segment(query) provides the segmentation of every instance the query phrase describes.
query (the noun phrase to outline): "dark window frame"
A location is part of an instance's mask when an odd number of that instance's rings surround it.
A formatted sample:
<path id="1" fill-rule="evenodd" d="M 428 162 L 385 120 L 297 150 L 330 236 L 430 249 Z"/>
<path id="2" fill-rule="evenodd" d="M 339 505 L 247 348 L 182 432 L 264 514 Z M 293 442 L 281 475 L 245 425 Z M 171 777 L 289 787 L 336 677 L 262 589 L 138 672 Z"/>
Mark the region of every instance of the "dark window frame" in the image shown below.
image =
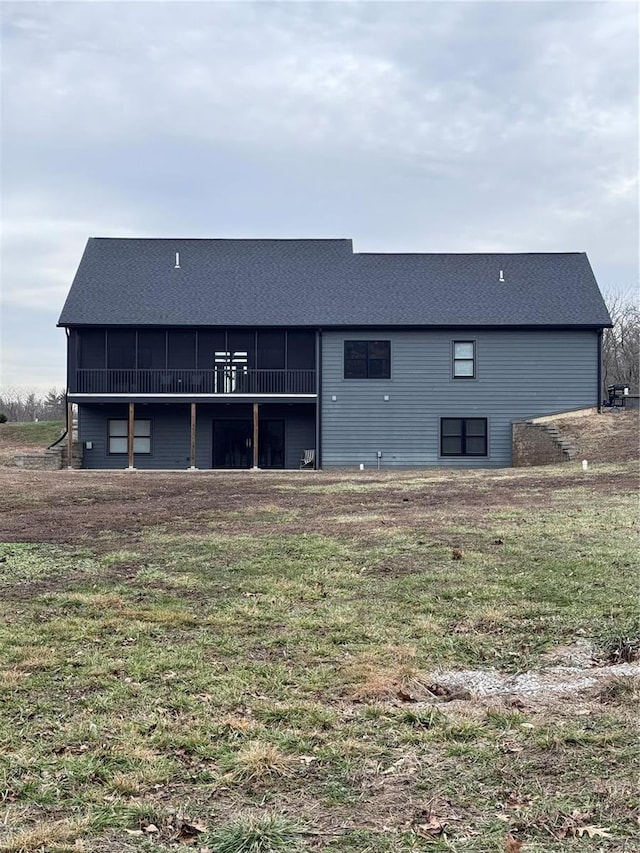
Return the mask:
<path id="1" fill-rule="evenodd" d="M 343 380 L 376 380 L 387 381 L 391 379 L 391 339 L 349 339 L 343 341 Z M 361 348 L 366 347 L 366 352 L 363 357 L 354 359 L 352 355 L 349 359 L 347 350 L 355 345 Z M 386 363 L 386 369 L 383 375 L 375 375 L 375 370 L 372 370 L 372 362 Z M 374 346 L 386 345 L 387 352 L 386 357 L 382 358 L 372 351 Z M 347 375 L 355 372 L 353 367 L 349 368 L 350 364 L 357 364 L 361 367 L 364 366 L 364 375 Z"/>
<path id="2" fill-rule="evenodd" d="M 128 451 L 128 432 L 129 430 L 127 418 L 109 418 L 107 421 L 107 454 L 110 456 L 120 456 L 127 455 Z M 148 418 L 135 418 L 134 423 L 134 455 L 141 455 L 150 456 L 153 452 L 153 428 L 152 419 Z M 111 438 L 124 438 L 127 443 L 127 448 L 123 451 L 115 451 L 111 450 Z M 122 422 L 126 424 L 126 431 L 125 435 L 113 435 L 111 425 L 116 422 Z M 135 438 L 149 438 L 149 450 L 135 450 Z M 148 423 L 149 427 L 148 435 L 136 435 L 136 425 L 143 422 Z"/>
<path id="3" fill-rule="evenodd" d="M 465 457 L 486 458 L 488 454 L 488 419 L 485 417 L 440 417 L 440 457 Z M 457 438 L 460 440 L 460 448 L 459 452 L 444 451 L 443 446 L 443 438 Z M 467 435 L 467 424 L 471 421 L 480 421 L 484 423 L 484 433 Z M 484 441 L 484 448 L 483 452 L 477 452 L 469 451 L 467 445 L 468 439 L 477 439 L 481 437 Z M 459 422 L 460 426 L 458 434 L 449 433 L 445 434 L 444 430 L 445 422 Z"/>
<path id="4" fill-rule="evenodd" d="M 467 339 L 461 340 L 452 340 L 452 379 L 458 379 L 469 380 L 477 378 L 476 341 Z M 456 344 L 466 344 L 472 346 L 472 358 L 466 358 L 456 357 Z M 460 362 L 466 364 L 471 363 L 472 367 L 472 374 L 457 374 L 457 366 Z"/>

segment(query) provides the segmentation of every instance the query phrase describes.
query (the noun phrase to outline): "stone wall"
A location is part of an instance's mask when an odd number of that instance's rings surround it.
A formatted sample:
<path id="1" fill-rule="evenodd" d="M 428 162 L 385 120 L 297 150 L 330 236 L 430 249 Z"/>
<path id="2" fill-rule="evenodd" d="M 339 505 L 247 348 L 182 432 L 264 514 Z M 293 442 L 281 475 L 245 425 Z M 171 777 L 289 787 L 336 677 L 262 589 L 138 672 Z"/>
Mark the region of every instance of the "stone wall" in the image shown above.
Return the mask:
<path id="1" fill-rule="evenodd" d="M 58 470 L 68 467 L 67 460 L 67 448 L 66 443 L 63 445 L 58 445 L 53 448 L 42 451 L 35 451 L 16 454 L 13 461 L 15 466 L 21 468 L 31 470 Z M 71 468 L 82 468 L 82 444 L 78 442 L 74 442 L 72 452 L 72 459 Z"/>
<path id="2" fill-rule="evenodd" d="M 79 469 L 83 467 L 83 444 L 74 440 L 72 448 L 72 456 L 71 467 L 75 469 Z M 67 459 L 67 447 L 66 442 L 59 448 L 60 452 L 60 468 L 65 468 L 69 467 Z M 58 447 L 52 449 L 57 452 Z"/>
<path id="3" fill-rule="evenodd" d="M 60 461 L 60 454 L 47 451 L 45 452 L 35 452 L 16 454 L 14 457 L 14 463 L 16 467 L 32 470 L 59 470 L 61 466 Z"/>
<path id="4" fill-rule="evenodd" d="M 519 421 L 512 424 L 512 467 L 521 467 L 551 464 L 567 461 L 575 457 L 575 452 L 569 442 L 563 439 L 557 428 L 550 422 Z"/>

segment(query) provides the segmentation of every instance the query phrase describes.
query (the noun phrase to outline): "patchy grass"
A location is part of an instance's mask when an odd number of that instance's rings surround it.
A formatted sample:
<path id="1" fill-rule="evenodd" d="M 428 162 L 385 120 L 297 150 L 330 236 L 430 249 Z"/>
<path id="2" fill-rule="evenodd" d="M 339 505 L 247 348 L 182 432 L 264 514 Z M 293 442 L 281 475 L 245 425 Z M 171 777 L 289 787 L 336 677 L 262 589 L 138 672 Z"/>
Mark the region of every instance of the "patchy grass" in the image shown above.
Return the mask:
<path id="1" fill-rule="evenodd" d="M 44 474 L 11 480 L 13 493 L 5 496 L 17 529 L 36 531 L 32 541 L 0 545 L 0 789 L 0 851 L 170 851 L 185 844 L 222 853 L 316 852 L 503 851 L 508 833 L 523 842 L 522 851 L 637 850 L 637 681 L 627 674 L 603 680 L 592 690 L 544 695 L 442 695 L 431 674 L 441 669 L 498 669 L 508 673 L 545 669 L 555 650 L 582 641 L 602 663 L 632 662 L 637 646 L 635 479 L 628 465 L 617 479 L 606 470 L 582 474 L 560 465 L 540 472 L 414 472 L 364 479 L 340 474 L 257 478 L 207 475 L 194 477 Z"/>
<path id="2" fill-rule="evenodd" d="M 228 824 L 208 835 L 207 840 L 218 853 L 294 853 L 301 850 L 299 831 L 294 824 L 278 815 L 274 814 L 256 818 L 248 818 Z"/>
<path id="3" fill-rule="evenodd" d="M 4 445 L 10 445 L 17 448 L 24 447 L 46 447 L 59 437 L 64 429 L 64 421 L 42 421 L 38 422 L 22 422 L 18 423 L 8 422 L 0 425 L 0 442 Z"/>
<path id="4" fill-rule="evenodd" d="M 0 425 L 0 466 L 9 464 L 16 453 L 31 451 L 42 451 L 59 438 L 64 430 L 64 421 L 42 421 L 40 422 L 28 422 L 20 423 L 8 422 Z"/>

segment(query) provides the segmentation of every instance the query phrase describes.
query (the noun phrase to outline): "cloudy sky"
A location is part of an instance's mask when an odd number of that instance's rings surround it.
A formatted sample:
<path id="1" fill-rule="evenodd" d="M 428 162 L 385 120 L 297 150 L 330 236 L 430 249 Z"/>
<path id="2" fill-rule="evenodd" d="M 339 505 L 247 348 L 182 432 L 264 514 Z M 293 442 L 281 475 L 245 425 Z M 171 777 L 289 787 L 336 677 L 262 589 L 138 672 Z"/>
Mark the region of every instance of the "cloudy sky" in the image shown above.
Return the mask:
<path id="1" fill-rule="evenodd" d="M 638 22 L 635 2 L 273 2 L 1 2 L 2 21 L 1 184 L 2 386 L 64 386 L 64 332 L 54 327 L 88 236 L 301 237 L 351 237 L 356 251 L 587 251 L 603 291 L 627 291 L 638 286 Z"/>

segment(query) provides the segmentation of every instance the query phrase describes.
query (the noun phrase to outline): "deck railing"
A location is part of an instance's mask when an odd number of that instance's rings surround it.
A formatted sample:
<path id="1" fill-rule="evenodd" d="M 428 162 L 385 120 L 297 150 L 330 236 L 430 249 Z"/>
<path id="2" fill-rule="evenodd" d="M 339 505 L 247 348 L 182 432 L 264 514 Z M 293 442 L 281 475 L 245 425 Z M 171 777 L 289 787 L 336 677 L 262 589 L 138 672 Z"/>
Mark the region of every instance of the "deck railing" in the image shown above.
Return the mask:
<path id="1" fill-rule="evenodd" d="M 291 395 L 316 393 L 315 370 L 282 370 L 252 369 L 239 365 L 231 365 L 208 370 L 186 369 L 176 370 L 82 369 L 76 371 L 75 393 L 100 394 L 239 394 L 243 395 L 262 394 L 276 394 Z"/>

